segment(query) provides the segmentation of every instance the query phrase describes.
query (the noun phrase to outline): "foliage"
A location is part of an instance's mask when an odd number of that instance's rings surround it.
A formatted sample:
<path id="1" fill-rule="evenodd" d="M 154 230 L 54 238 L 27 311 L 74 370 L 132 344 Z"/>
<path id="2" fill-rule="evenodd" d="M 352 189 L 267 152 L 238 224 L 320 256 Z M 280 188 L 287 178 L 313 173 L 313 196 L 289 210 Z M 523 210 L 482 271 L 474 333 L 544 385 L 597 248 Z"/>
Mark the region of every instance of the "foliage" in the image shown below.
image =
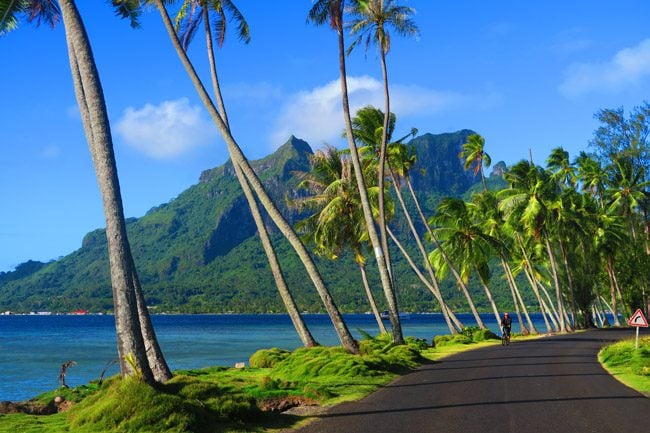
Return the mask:
<path id="1" fill-rule="evenodd" d="M 255 368 L 273 368 L 275 365 L 284 360 L 289 356 L 290 352 L 286 350 L 277 348 L 273 348 L 269 349 L 262 349 L 257 351 L 250 357 L 249 362 L 250 367 Z"/>
<path id="2" fill-rule="evenodd" d="M 458 335 L 438 335 L 434 337 L 434 347 L 439 347 L 455 345 L 467 345 L 492 340 L 498 340 L 501 338 L 488 329 L 481 329 L 476 326 L 464 327 Z"/>
<path id="3" fill-rule="evenodd" d="M 650 337 L 644 337 L 639 339 L 639 348 L 635 350 L 635 339 L 630 339 L 618 342 L 605 347 L 599 352 L 599 360 L 607 370 L 622 382 L 647 396 L 650 396 Z"/>
<path id="4" fill-rule="evenodd" d="M 216 423 L 222 423 L 254 418 L 260 413 L 252 398 L 231 390 L 225 392 L 215 384 L 185 376 L 177 376 L 159 389 L 155 389 L 139 381 L 130 378 L 112 381 L 99 392 L 89 397 L 71 409 L 69 415 L 71 428 L 80 432 L 88 431 L 117 432 L 129 431 L 146 432 L 203 432 Z"/>
<path id="5" fill-rule="evenodd" d="M 646 337 L 639 340 L 639 348 L 635 350 L 635 340 L 631 339 L 618 342 L 611 345 L 607 346 L 600 351 L 599 356 L 600 361 L 609 368 L 614 368 L 621 372 L 623 371 L 637 375 L 648 377 L 650 381 L 650 337 Z"/>

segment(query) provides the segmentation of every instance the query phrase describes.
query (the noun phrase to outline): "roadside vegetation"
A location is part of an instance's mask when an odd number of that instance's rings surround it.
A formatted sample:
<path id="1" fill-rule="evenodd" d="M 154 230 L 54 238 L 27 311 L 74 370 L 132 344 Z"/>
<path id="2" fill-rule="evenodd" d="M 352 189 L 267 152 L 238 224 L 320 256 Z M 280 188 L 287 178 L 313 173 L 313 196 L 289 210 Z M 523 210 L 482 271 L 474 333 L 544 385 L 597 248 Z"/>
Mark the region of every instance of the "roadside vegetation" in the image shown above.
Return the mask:
<path id="1" fill-rule="evenodd" d="M 405 345 L 395 345 L 388 334 L 366 338 L 359 342 L 360 355 L 350 354 L 340 346 L 330 347 L 299 348 L 293 351 L 275 348 L 259 350 L 250 357 L 248 368 L 209 367 L 204 369 L 176 371 L 174 376 L 168 383 L 151 386 L 134 376 L 121 379 L 117 375 L 101 383 L 97 382 L 73 388 L 61 388 L 42 394 L 30 402 L 33 406 L 56 407 L 60 411 L 49 416 L 20 413 L 0 415 L 0 432 L 50 433 L 69 432 L 193 432 L 200 433 L 271 432 L 300 426 L 329 406 L 362 398 L 424 363 L 433 362 L 457 353 L 499 343 L 499 337 L 490 331 L 468 326 L 460 334 L 436 336 L 431 342 L 407 336 Z M 634 347 L 634 340 L 625 340 L 603 348 L 598 359 L 612 375 L 631 387 L 650 397 L 650 336 L 640 339 L 638 351 Z M 531 335 L 513 334 L 513 341 L 540 337 Z"/>
<path id="2" fill-rule="evenodd" d="M 61 432 L 198 432 L 260 432 L 297 426 L 324 407 L 343 402 L 360 399 L 421 364 L 481 345 L 498 343 L 498 336 L 468 327 L 462 335 L 462 342 L 455 341 L 458 337 L 437 340 L 438 348 L 425 340 L 407 337 L 404 345 L 395 345 L 387 333 L 371 339 L 369 335 L 359 342 L 360 355 L 352 355 L 339 346 L 331 347 L 298 348 L 292 352 L 275 348 L 260 350 L 252 355 L 247 368 L 210 367 L 205 369 L 176 371 L 171 381 L 153 387 L 134 377 L 125 378 L 113 377 L 100 384 L 96 382 L 75 388 L 61 388 L 38 396 L 35 402 L 44 406 L 51 405 L 57 396 L 68 403 L 65 411 L 49 415 L 12 414 L 0 415 L 0 432 L 56 433 Z M 297 411 L 295 415 L 279 413 L 293 408 Z"/>
<path id="3" fill-rule="evenodd" d="M 617 379 L 626 385 L 642 393 L 647 397 L 650 397 L 650 337 L 644 337 L 639 339 L 639 347 L 635 349 L 635 340 L 634 338 L 621 341 L 605 347 L 600 352 L 598 358 L 601 363 L 608 372 Z"/>

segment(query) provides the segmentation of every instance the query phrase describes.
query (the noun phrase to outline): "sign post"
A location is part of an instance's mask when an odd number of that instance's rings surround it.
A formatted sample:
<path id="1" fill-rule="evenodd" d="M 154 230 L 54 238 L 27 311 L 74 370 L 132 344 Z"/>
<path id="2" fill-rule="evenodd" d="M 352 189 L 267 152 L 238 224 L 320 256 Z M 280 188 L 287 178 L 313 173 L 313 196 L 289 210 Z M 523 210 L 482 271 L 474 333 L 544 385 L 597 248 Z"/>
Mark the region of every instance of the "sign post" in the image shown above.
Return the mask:
<path id="1" fill-rule="evenodd" d="M 641 309 L 637 309 L 635 313 L 631 317 L 628 321 L 628 325 L 631 326 L 636 327 L 636 332 L 635 349 L 638 349 L 639 333 L 639 327 L 649 327 L 648 322 L 643 313 Z"/>

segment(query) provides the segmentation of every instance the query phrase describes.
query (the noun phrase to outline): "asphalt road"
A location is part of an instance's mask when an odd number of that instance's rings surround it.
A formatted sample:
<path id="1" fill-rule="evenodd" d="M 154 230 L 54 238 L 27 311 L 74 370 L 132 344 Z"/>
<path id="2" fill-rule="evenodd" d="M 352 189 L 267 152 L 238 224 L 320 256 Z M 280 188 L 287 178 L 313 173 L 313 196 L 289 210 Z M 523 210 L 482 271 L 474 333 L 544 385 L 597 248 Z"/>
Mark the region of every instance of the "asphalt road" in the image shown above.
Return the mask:
<path id="1" fill-rule="evenodd" d="M 397 432 L 411 433 L 424 432 L 508 432 L 527 433 L 531 432 L 574 433 L 578 432 L 639 433 L 650 431 L 650 399 L 623 385 L 603 370 L 597 360 L 597 353 L 602 346 L 612 341 L 634 336 L 634 330 L 599 330 L 514 343 L 507 347 L 495 346 L 464 353 L 425 366 L 400 378 L 361 401 L 337 406 L 297 432 L 304 433 L 368 433 Z M 648 329 L 641 328 L 641 335 L 648 335 Z"/>

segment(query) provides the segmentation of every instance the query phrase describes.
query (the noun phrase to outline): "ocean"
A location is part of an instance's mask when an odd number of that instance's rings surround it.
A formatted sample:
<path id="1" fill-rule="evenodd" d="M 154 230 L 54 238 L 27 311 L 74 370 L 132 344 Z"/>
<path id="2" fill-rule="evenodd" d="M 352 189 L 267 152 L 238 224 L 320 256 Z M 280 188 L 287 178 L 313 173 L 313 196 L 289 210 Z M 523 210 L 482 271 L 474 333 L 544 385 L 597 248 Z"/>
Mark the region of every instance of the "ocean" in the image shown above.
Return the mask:
<path id="1" fill-rule="evenodd" d="M 0 315 L 0 401 L 22 401 L 58 387 L 58 377 L 63 363 L 69 361 L 77 362 L 67 372 L 66 383 L 73 388 L 98 378 L 107 365 L 118 358 L 113 315 Z M 211 366 L 232 366 L 239 361 L 248 364 L 249 357 L 258 349 L 276 347 L 292 350 L 302 345 L 287 315 L 225 314 L 221 315 L 153 315 L 152 320 L 161 346 L 171 370 L 200 368 Z M 435 335 L 447 334 L 448 330 L 441 314 L 411 314 L 402 319 L 403 335 L 427 339 L 429 343 Z M 319 314 L 305 314 L 304 319 L 316 340 L 322 345 L 338 345 L 339 341 L 327 315 Z M 347 314 L 343 316 L 354 337 L 361 339 L 364 333 L 377 335 L 377 325 L 371 314 Z M 482 314 L 487 327 L 497 332 L 498 328 L 493 314 Z M 540 332 L 546 331 L 541 316 L 537 314 L 530 316 Z M 467 327 L 475 324 L 472 314 L 458 314 Z M 106 377 L 117 374 L 120 368 L 114 364 L 107 369 Z M 518 326 L 513 321 L 513 332 L 518 332 Z"/>

